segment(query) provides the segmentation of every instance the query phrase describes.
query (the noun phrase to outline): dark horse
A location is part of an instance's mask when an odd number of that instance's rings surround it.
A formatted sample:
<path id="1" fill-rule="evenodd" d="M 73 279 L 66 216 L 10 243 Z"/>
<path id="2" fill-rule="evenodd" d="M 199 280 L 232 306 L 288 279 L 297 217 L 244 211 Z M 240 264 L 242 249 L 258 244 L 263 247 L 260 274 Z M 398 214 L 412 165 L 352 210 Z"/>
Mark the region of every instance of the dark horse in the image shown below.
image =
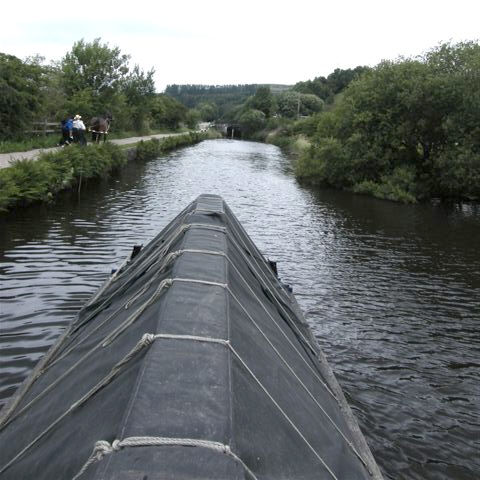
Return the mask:
<path id="1" fill-rule="evenodd" d="M 89 129 L 92 133 L 92 142 L 99 143 L 102 136 L 105 143 L 106 137 L 108 133 L 112 119 L 112 114 L 107 114 L 103 117 L 93 117 L 90 122 L 90 127 Z"/>

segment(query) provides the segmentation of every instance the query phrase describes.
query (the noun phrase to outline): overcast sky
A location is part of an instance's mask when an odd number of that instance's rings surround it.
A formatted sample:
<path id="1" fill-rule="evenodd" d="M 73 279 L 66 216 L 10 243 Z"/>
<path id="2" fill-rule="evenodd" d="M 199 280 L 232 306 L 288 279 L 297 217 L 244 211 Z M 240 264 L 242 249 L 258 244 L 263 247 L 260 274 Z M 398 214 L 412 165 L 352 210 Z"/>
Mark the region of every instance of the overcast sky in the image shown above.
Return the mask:
<path id="1" fill-rule="evenodd" d="M 53 1 L 9 0 L 1 4 L 0 51 L 23 58 L 39 53 L 49 60 L 59 60 L 80 38 L 90 41 L 99 36 L 111 46 L 117 46 L 144 69 L 155 68 L 156 89 L 162 92 L 167 84 L 199 83 L 210 84 L 270 83 L 290 84 L 330 73 L 337 67 L 346 68 L 362 65 L 374 66 L 381 60 L 419 54 L 443 41 L 473 40 L 480 38 L 480 0 L 362 0 L 218 1 L 200 0 L 114 1 Z"/>

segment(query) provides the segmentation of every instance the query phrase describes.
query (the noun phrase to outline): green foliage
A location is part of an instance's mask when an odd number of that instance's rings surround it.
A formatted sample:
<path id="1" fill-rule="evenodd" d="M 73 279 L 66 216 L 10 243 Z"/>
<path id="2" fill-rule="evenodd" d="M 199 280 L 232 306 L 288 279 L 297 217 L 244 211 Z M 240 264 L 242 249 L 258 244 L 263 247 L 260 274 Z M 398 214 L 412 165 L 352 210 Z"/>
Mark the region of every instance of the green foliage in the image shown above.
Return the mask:
<path id="1" fill-rule="evenodd" d="M 187 108 L 177 100 L 167 95 L 161 95 L 157 95 L 152 102 L 151 111 L 152 120 L 154 127 L 159 128 L 165 127 L 174 130 L 179 129 L 181 122 L 185 121 L 187 112 Z"/>
<path id="2" fill-rule="evenodd" d="M 15 56 L 0 53 L 0 139 L 11 139 L 21 135 L 26 128 L 30 127 L 31 123 L 39 112 L 41 108 L 41 90 L 44 83 L 41 67 L 35 64 L 29 64 L 23 62 Z"/>
<path id="3" fill-rule="evenodd" d="M 201 120 L 201 116 L 200 112 L 196 109 L 192 109 L 188 110 L 185 116 L 185 122 L 187 127 L 191 129 L 195 129 L 200 121 Z"/>
<path id="4" fill-rule="evenodd" d="M 200 111 L 204 105 L 215 105 L 215 115 L 212 119 L 211 111 L 206 110 L 201 113 L 203 121 L 224 120 L 229 120 L 233 118 L 232 111 L 243 104 L 247 98 L 255 93 L 257 85 L 225 85 L 221 86 L 213 85 L 168 85 L 165 91 L 166 94 L 174 98 L 189 108 L 198 108 Z"/>
<path id="5" fill-rule="evenodd" d="M 34 121 L 60 121 L 68 115 L 81 114 L 87 127 L 91 117 L 102 116 L 110 113 L 113 118 L 111 131 L 134 131 L 142 134 L 157 128 L 178 129 L 185 120 L 187 110 L 181 103 L 170 97 L 156 94 L 153 77 L 155 70 L 143 71 L 136 65 L 130 68 L 128 64 L 129 56 L 122 53 L 118 47 L 111 47 L 98 38 L 89 43 L 83 40 L 75 42 L 71 50 L 57 63 L 50 65 L 43 65 L 44 59 L 38 56 L 29 58 L 24 61 L 10 55 L 0 54 L 0 140 L 27 140 L 31 135 Z"/>
<path id="6" fill-rule="evenodd" d="M 304 94 L 291 90 L 278 95 L 276 100 L 278 105 L 278 113 L 283 116 L 289 118 L 295 118 L 300 115 L 307 116 L 319 112 L 323 109 L 324 102 L 318 97 L 312 94 Z"/>
<path id="7" fill-rule="evenodd" d="M 17 198 L 19 198 L 20 192 L 19 188 L 16 184 L 12 177 L 11 168 L 0 169 L 0 212 L 7 210 L 8 206 L 14 203 Z"/>
<path id="8" fill-rule="evenodd" d="M 300 94 L 300 114 L 306 116 L 316 113 L 323 111 L 324 101 L 317 96 L 313 94 Z"/>
<path id="9" fill-rule="evenodd" d="M 216 104 L 212 102 L 205 101 L 198 103 L 197 108 L 200 115 L 201 120 L 208 122 L 212 122 L 217 118 L 218 114 L 218 108 Z"/>
<path id="10" fill-rule="evenodd" d="M 267 86 L 261 86 L 257 88 L 254 96 L 250 98 L 247 104 L 249 108 L 261 111 L 267 118 L 274 112 L 275 106 L 273 96 L 269 87 Z"/>
<path id="11" fill-rule="evenodd" d="M 277 99 L 278 107 L 278 113 L 284 117 L 293 118 L 297 117 L 298 114 L 300 114 L 301 98 L 301 94 L 297 92 L 292 91 L 288 91 L 279 95 Z"/>
<path id="12" fill-rule="evenodd" d="M 178 135 L 166 137 L 160 140 L 154 139 L 139 142 L 136 146 L 136 159 L 143 161 L 156 158 L 161 155 L 177 148 L 197 143 L 208 138 L 209 138 L 209 133 L 204 133 L 191 132 L 183 135 Z"/>
<path id="13" fill-rule="evenodd" d="M 96 97 L 116 91 L 122 81 L 128 72 L 128 63 L 129 57 L 126 55 L 122 55 L 118 47 L 111 48 L 106 44 L 102 44 L 100 37 L 90 43 L 83 40 L 75 42 L 70 52 L 66 54 L 61 63 L 63 75 L 63 82 L 65 91 L 69 96 L 83 90 L 88 89 Z"/>
<path id="14" fill-rule="evenodd" d="M 56 152 L 49 152 L 40 156 L 38 160 L 24 160 L 16 161 L 11 167 L 0 170 L 0 210 L 4 210 L 18 206 L 26 205 L 34 202 L 51 200 L 57 192 L 76 185 L 83 179 L 108 176 L 112 171 L 122 166 L 126 161 L 126 155 L 124 151 L 114 144 L 107 143 L 100 145 L 92 145 L 85 147 L 71 146 Z"/>
<path id="15" fill-rule="evenodd" d="M 395 169 L 392 174 L 383 176 L 378 183 L 370 180 L 364 180 L 353 187 L 355 193 L 367 194 L 381 199 L 397 201 L 405 203 L 416 203 L 417 199 L 415 193 L 411 191 L 415 186 L 415 169 L 411 166 L 400 166 Z"/>
<path id="16" fill-rule="evenodd" d="M 310 148 L 305 155 L 302 155 L 296 165 L 296 173 L 299 178 L 308 178 L 315 177 L 316 182 L 338 187 L 343 185 L 347 185 L 351 183 L 350 172 L 348 166 L 348 159 L 345 151 L 340 141 L 334 138 L 325 138 L 314 148 Z"/>
<path id="17" fill-rule="evenodd" d="M 145 73 L 136 65 L 123 81 L 122 88 L 124 94 L 126 98 L 127 103 L 130 107 L 131 126 L 138 132 L 148 132 L 149 128 L 148 122 L 151 109 L 151 104 L 155 94 L 155 86 L 153 78 L 154 73 L 153 69 Z"/>
<path id="18" fill-rule="evenodd" d="M 143 161 L 155 158 L 159 156 L 161 152 L 160 147 L 160 140 L 156 139 L 152 139 L 147 141 L 140 141 L 136 146 L 136 159 L 142 161 Z"/>
<path id="19" fill-rule="evenodd" d="M 250 136 L 254 133 L 264 128 L 266 122 L 265 119 L 265 115 L 262 111 L 253 109 L 248 109 L 241 114 L 238 118 L 238 121 L 241 127 L 243 133 L 246 137 Z"/>
<path id="20" fill-rule="evenodd" d="M 473 199 L 480 200 L 480 152 L 478 146 L 474 147 L 470 145 L 460 145 L 455 148 L 449 149 L 439 154 L 435 159 L 433 166 L 433 185 L 430 187 L 435 195 L 443 197 L 452 197 Z"/>
<path id="21" fill-rule="evenodd" d="M 319 116 L 313 146 L 298 164 L 297 173 L 301 178 L 338 187 L 352 188 L 359 193 L 368 193 L 380 198 L 409 202 L 434 196 L 446 197 L 479 198 L 480 112 L 480 45 L 474 41 L 457 44 L 444 44 L 430 51 L 421 58 L 384 61 L 349 84 L 335 108 Z"/>
<path id="22" fill-rule="evenodd" d="M 35 137 L 23 140 L 10 140 L 0 141 L 0 153 L 18 152 L 22 152 L 34 149 L 55 147 L 58 143 L 60 135 L 60 131 L 58 134 L 47 136 L 40 135 Z"/>
<path id="23" fill-rule="evenodd" d="M 336 94 L 341 92 L 355 79 L 359 77 L 365 72 L 369 71 L 369 67 L 359 66 L 353 69 L 336 69 L 327 77 L 316 77 L 315 79 L 297 83 L 293 88 L 295 91 L 306 94 L 313 94 L 325 101 L 331 102 Z"/>

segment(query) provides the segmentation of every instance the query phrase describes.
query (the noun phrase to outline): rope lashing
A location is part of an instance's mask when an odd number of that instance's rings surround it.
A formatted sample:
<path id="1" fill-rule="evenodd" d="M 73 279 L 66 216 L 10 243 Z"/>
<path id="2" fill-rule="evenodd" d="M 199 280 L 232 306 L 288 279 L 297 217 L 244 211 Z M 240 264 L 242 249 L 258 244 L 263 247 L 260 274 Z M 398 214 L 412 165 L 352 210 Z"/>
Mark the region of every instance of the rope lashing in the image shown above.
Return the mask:
<path id="1" fill-rule="evenodd" d="M 253 479 L 256 479 L 255 475 L 237 455 L 233 453 L 229 445 L 218 442 L 206 440 L 187 438 L 155 437 L 128 437 L 122 440 L 114 440 L 111 444 L 103 440 L 96 442 L 91 455 L 81 469 L 71 480 L 78 480 L 92 464 L 102 460 L 107 455 L 117 452 L 126 447 L 172 446 L 191 447 L 196 447 L 205 448 L 213 451 L 231 456 L 236 461 L 241 464 L 244 469 L 250 474 Z"/>
<path id="2" fill-rule="evenodd" d="M 164 255 L 170 249 L 172 245 L 183 233 L 192 228 L 196 228 L 208 230 L 213 230 L 224 234 L 228 233 L 225 227 L 213 225 L 197 223 L 191 223 L 189 224 L 181 224 L 176 230 L 172 232 L 171 237 L 164 243 L 159 251 L 148 257 L 139 265 L 137 265 L 133 262 L 125 268 L 122 274 L 116 277 L 115 282 L 123 275 L 130 271 L 135 266 L 142 274 L 146 271 L 145 268 L 149 269 L 154 265 L 158 258 Z M 146 268 L 145 265 L 149 265 Z"/>
<path id="3" fill-rule="evenodd" d="M 157 334 L 145 333 L 132 350 L 112 368 L 111 372 L 75 403 L 65 412 L 6 464 L 0 470 L 0 474 L 6 470 L 25 453 L 56 426 L 60 421 L 73 411 L 85 403 L 101 389 L 111 382 L 135 356 L 146 347 L 150 346 L 155 340 L 160 338 L 171 339 L 197 341 L 212 343 L 217 343 L 222 345 L 229 349 L 272 402 L 282 415 L 297 433 L 303 441 L 314 454 L 325 468 L 334 480 L 338 479 L 326 462 L 305 437 L 300 430 L 246 363 L 243 359 L 233 347 L 229 340 L 216 338 L 185 335 L 167 334 Z M 76 480 L 91 464 L 105 455 L 122 447 L 122 441 L 118 441 L 111 445 L 103 441 L 96 445 L 92 454 L 75 478 Z M 150 443 L 145 444 L 145 438 L 149 439 L 151 437 L 137 437 L 144 440 L 133 441 L 127 446 L 154 445 L 164 445 L 173 443 L 165 443 L 165 440 L 158 440 L 158 444 L 156 440 L 150 440 Z M 235 456 L 255 479 L 253 474 L 239 458 Z M 152 437 L 155 439 L 164 437 Z"/>
<path id="4" fill-rule="evenodd" d="M 151 297 L 145 302 L 131 315 L 118 327 L 110 334 L 105 338 L 102 344 L 102 347 L 106 347 L 111 343 L 133 323 L 145 310 L 157 300 L 159 296 L 163 294 L 164 289 L 170 287 L 172 284 L 172 279 L 164 279 L 159 285 Z"/>
<path id="5" fill-rule="evenodd" d="M 114 366 L 108 375 L 107 375 L 84 395 L 79 400 L 75 402 L 59 417 L 55 420 L 43 431 L 39 434 L 26 446 L 19 452 L 6 464 L 0 468 L 0 474 L 1 474 L 20 458 L 54 428 L 58 423 L 75 410 L 97 393 L 101 389 L 111 382 L 135 356 L 147 346 L 151 345 L 155 339 L 155 335 L 153 334 L 145 333 L 130 352 Z"/>
<path id="6" fill-rule="evenodd" d="M 15 413 L 13 408 L 8 412 L 8 416 L 4 417 L 0 426 L 0 430 L 7 426 L 10 423 L 39 400 L 62 380 L 70 374 L 93 353 L 100 348 L 108 346 L 136 320 L 144 310 L 158 298 L 172 283 L 172 279 L 164 279 L 159 285 L 152 296 L 145 302 L 131 315 L 120 325 L 95 346 L 84 354 L 82 357 L 59 376 L 49 385 L 19 410 Z"/>

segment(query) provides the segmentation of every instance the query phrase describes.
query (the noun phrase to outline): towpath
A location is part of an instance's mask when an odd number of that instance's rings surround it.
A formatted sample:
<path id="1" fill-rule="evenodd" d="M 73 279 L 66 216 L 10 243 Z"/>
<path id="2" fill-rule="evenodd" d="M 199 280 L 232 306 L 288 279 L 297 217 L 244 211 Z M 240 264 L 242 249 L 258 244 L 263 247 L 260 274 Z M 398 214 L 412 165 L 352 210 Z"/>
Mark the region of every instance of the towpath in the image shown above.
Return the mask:
<path id="1" fill-rule="evenodd" d="M 62 147 L 52 147 L 54 148 L 38 149 L 21 152 L 13 152 L 0 154 L 0 169 L 3 168 L 9 167 L 11 162 L 21 159 L 36 159 L 41 153 L 58 150 Z M 159 139 L 171 136 L 183 135 L 185 133 L 167 133 L 165 134 L 159 134 L 144 136 L 111 140 L 112 143 L 119 145 L 124 145 L 133 144 L 143 140 L 149 140 L 155 138 Z"/>

